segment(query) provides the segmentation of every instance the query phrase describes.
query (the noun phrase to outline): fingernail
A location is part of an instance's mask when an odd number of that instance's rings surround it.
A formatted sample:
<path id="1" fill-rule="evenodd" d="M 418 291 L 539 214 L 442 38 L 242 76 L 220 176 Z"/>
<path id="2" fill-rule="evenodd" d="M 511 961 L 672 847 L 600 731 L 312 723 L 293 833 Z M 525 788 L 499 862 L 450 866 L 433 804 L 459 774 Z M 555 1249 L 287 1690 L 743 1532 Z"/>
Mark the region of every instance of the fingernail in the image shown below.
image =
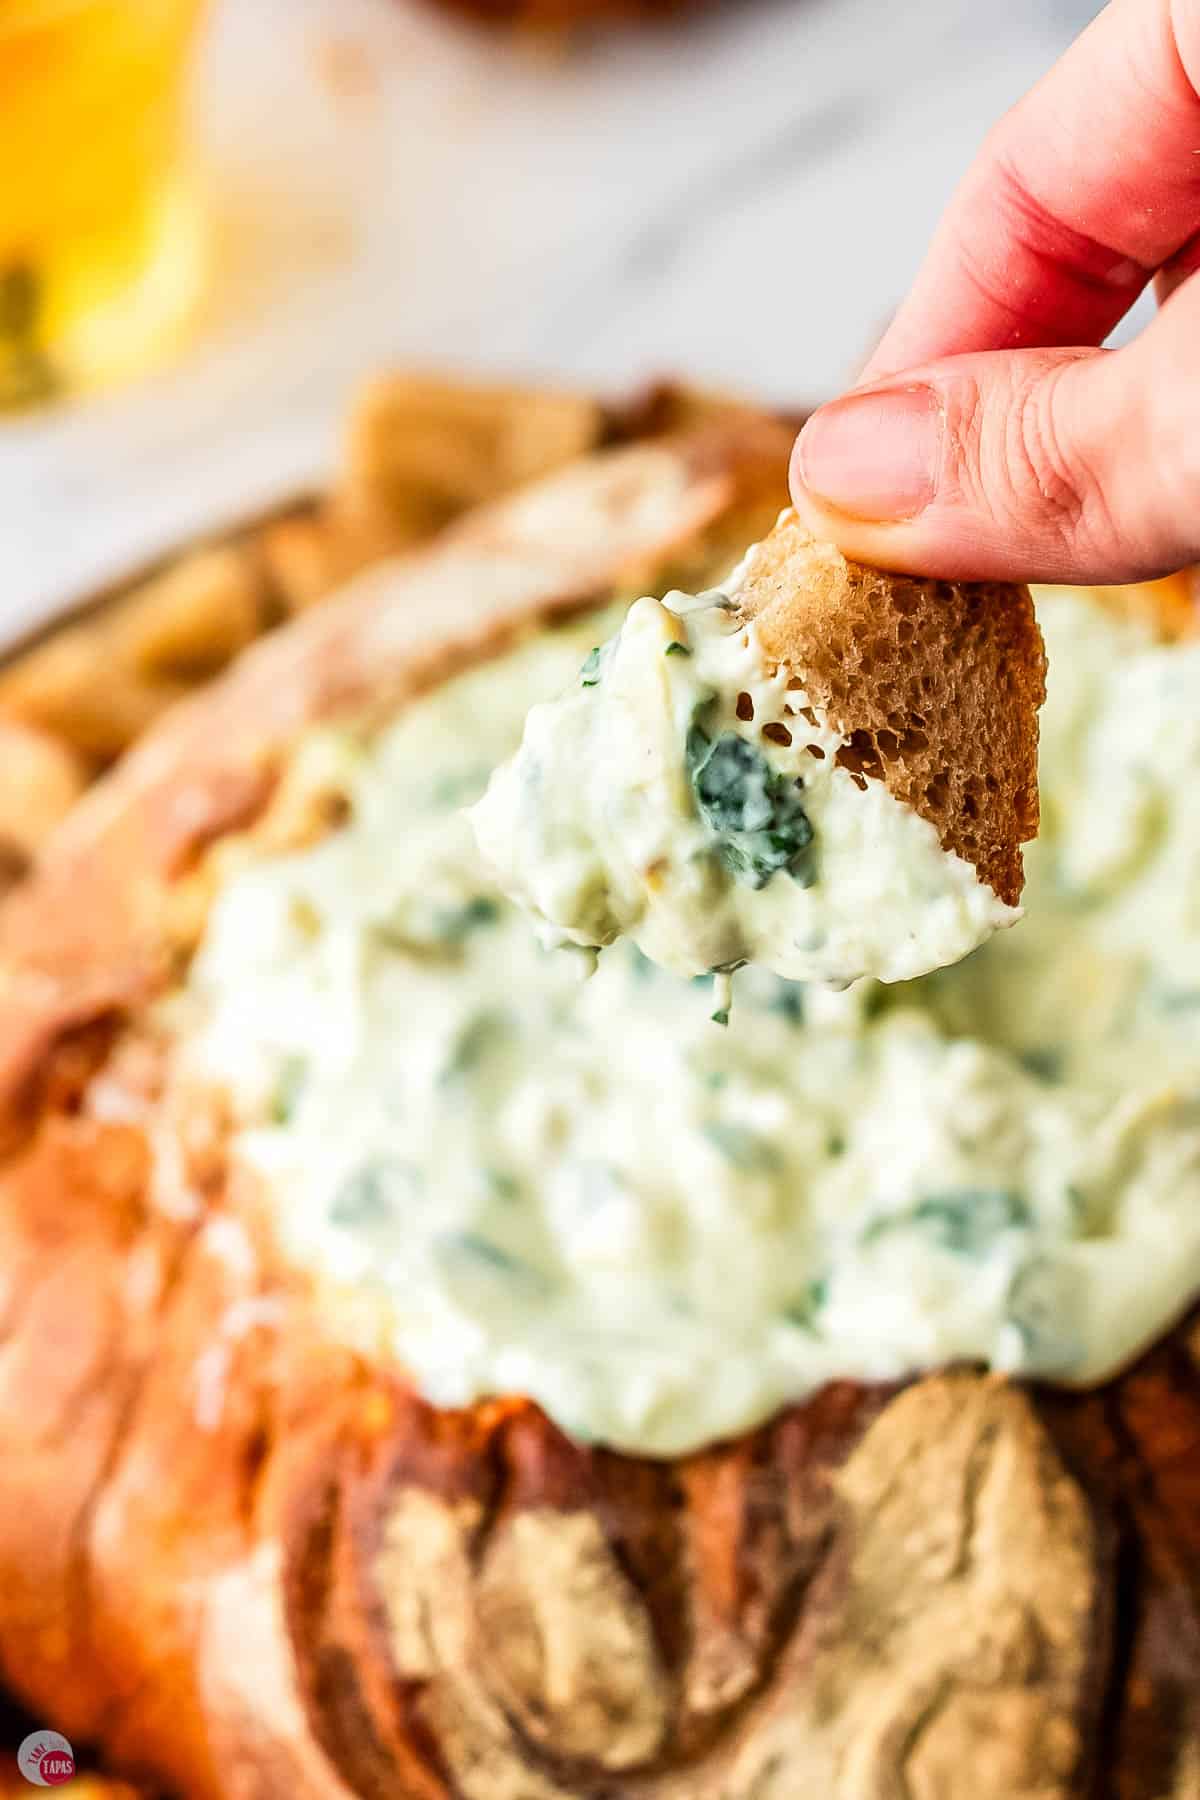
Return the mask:
<path id="1" fill-rule="evenodd" d="M 848 395 L 819 409 L 803 428 L 796 447 L 795 468 L 800 482 L 810 495 L 837 511 L 868 521 L 895 521 L 914 518 L 931 502 L 937 490 L 945 416 L 939 395 L 928 386 L 918 385 Z"/>

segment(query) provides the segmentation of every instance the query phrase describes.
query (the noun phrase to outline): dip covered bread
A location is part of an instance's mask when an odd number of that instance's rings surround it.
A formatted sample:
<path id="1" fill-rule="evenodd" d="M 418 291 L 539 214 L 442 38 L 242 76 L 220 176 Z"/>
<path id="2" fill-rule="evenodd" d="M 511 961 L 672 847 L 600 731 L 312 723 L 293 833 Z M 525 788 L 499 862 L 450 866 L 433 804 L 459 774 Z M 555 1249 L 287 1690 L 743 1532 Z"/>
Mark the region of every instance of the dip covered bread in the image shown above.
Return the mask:
<path id="1" fill-rule="evenodd" d="M 782 473 L 786 444 L 738 426 L 606 455 L 478 515 L 253 654 L 222 686 L 167 722 L 77 813 L 0 918 L 3 1292 L 0 1316 L 0 1666 L 43 1720 L 177 1792 L 222 1800 L 399 1795 L 431 1800 L 889 1800 L 898 1793 L 970 1800 L 1184 1800 L 1200 1760 L 1200 1401 L 1189 1312 L 1200 1280 L 1200 927 L 1197 918 L 1200 651 L 1068 594 L 1040 598 L 1051 669 L 1042 772 L 1045 827 L 1030 853 L 1026 920 L 959 965 L 918 981 L 835 993 L 745 969 L 728 1030 L 712 1029 L 708 991 L 617 945 L 587 984 L 496 890 L 462 814 L 516 747 L 528 708 L 556 693 L 639 593 L 708 587 Z"/>
<path id="2" fill-rule="evenodd" d="M 830 545 L 816 545 L 789 513 L 721 586 L 706 594 L 637 601 L 611 640 L 593 649 L 567 693 L 530 713 L 518 754 L 498 771 L 473 816 L 480 848 L 505 890 L 543 922 L 545 940 L 599 948 L 626 934 L 648 958 L 682 975 L 729 974 L 750 961 L 788 978 L 845 986 L 864 976 L 898 982 L 957 961 L 1018 915 L 1022 843 L 1037 827 L 1037 711 L 1044 694 L 1044 660 L 1028 591 L 1001 584 L 955 585 L 896 577 L 850 564 Z"/>

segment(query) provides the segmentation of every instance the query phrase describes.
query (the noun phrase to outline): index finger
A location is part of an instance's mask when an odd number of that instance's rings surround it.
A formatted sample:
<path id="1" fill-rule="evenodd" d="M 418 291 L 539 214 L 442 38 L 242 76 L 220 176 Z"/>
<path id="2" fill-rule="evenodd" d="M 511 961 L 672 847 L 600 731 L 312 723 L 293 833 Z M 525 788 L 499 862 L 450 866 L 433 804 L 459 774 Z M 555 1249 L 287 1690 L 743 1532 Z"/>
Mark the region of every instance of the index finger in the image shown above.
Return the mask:
<path id="1" fill-rule="evenodd" d="M 978 350 L 1101 344 L 1158 269 L 1182 248 L 1200 227 L 1200 0 L 1113 0 L 1052 70 L 996 127 L 951 202 L 913 288 L 863 374 L 864 382 L 943 356 Z"/>

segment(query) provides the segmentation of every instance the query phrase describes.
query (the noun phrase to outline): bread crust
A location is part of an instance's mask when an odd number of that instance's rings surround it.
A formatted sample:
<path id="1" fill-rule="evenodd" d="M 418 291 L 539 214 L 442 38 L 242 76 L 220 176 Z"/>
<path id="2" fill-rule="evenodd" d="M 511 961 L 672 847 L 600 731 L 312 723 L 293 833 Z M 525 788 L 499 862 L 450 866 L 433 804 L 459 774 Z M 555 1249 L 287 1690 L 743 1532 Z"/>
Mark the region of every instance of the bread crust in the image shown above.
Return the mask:
<path id="1" fill-rule="evenodd" d="M 1028 588 L 1005 583 L 957 583 L 897 575 L 849 561 L 834 545 L 816 541 L 789 510 L 751 556 L 738 599 L 772 661 L 794 669 L 813 704 L 851 739 L 839 758 L 856 772 L 883 780 L 890 791 L 937 827 L 943 848 L 963 857 L 1008 905 L 1017 904 L 1023 887 L 1021 844 L 1036 835 L 1039 814 L 1037 781 L 1038 711 L 1045 697 L 1045 655 Z"/>
<path id="2" fill-rule="evenodd" d="M 40 1717 L 126 1772 L 198 1800 L 738 1800 L 889 1800 L 900 1793 L 943 1800 L 1186 1800 L 1200 1762 L 1200 1336 L 1188 1325 L 1104 1393 L 1047 1395 L 961 1370 L 886 1390 L 837 1383 L 745 1438 L 669 1464 L 575 1445 L 519 1398 L 445 1413 L 422 1402 L 395 1367 L 345 1349 L 306 1281 L 280 1257 L 260 1194 L 227 1159 L 219 1101 L 173 1106 L 143 999 L 170 976 L 179 941 L 174 905 L 218 835 L 252 826 L 299 731 L 317 719 L 402 698 L 536 618 L 599 595 L 636 559 L 673 558 L 691 533 L 715 533 L 757 485 L 745 440 L 709 436 L 582 470 L 547 508 L 525 498 L 478 519 L 426 558 L 304 622 L 162 730 L 84 807 L 0 923 L 2 1095 L 11 1146 L 0 1175 L 0 1671 Z M 480 589 L 478 571 L 500 565 L 514 577 Z"/>

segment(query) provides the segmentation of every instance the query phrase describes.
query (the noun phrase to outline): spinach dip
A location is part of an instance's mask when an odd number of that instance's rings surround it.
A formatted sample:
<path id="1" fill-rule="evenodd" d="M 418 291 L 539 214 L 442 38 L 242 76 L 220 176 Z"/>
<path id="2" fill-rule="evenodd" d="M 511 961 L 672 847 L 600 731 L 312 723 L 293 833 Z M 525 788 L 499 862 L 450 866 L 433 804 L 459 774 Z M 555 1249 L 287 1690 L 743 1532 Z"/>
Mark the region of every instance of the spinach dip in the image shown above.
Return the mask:
<path id="1" fill-rule="evenodd" d="M 464 812 L 519 744 L 526 713 L 589 669 L 601 682 L 615 673 L 611 615 L 544 632 L 421 699 L 370 744 L 329 732 L 311 737 L 292 778 L 345 791 L 348 821 L 318 845 L 229 872 L 184 995 L 183 1073 L 229 1086 L 238 1110 L 237 1154 L 267 1184 L 287 1251 L 315 1273 L 350 1334 L 387 1345 L 432 1401 L 455 1406 L 489 1393 L 527 1393 L 576 1438 L 664 1456 L 743 1430 L 833 1377 L 889 1379 L 958 1358 L 1075 1384 L 1102 1380 L 1164 1330 L 1200 1289 L 1200 643 L 1168 647 L 1077 594 L 1053 591 L 1038 601 L 1052 670 L 1043 724 L 1043 835 L 1027 852 L 1026 918 L 953 966 L 911 982 L 859 981 L 843 993 L 745 968 L 727 1030 L 713 1027 L 716 976 L 685 973 L 744 954 L 742 902 L 803 881 L 809 843 L 770 754 L 764 771 L 721 743 L 734 723 L 702 712 L 691 773 L 707 831 L 732 841 L 727 895 L 675 974 L 624 939 L 582 980 L 579 958 L 545 946 L 487 873 Z M 670 631 L 694 656 L 672 653 L 653 602 L 644 629 L 660 633 L 663 680 L 704 657 L 694 630 Z M 741 781 L 751 798 L 739 814 L 729 790 Z"/>

